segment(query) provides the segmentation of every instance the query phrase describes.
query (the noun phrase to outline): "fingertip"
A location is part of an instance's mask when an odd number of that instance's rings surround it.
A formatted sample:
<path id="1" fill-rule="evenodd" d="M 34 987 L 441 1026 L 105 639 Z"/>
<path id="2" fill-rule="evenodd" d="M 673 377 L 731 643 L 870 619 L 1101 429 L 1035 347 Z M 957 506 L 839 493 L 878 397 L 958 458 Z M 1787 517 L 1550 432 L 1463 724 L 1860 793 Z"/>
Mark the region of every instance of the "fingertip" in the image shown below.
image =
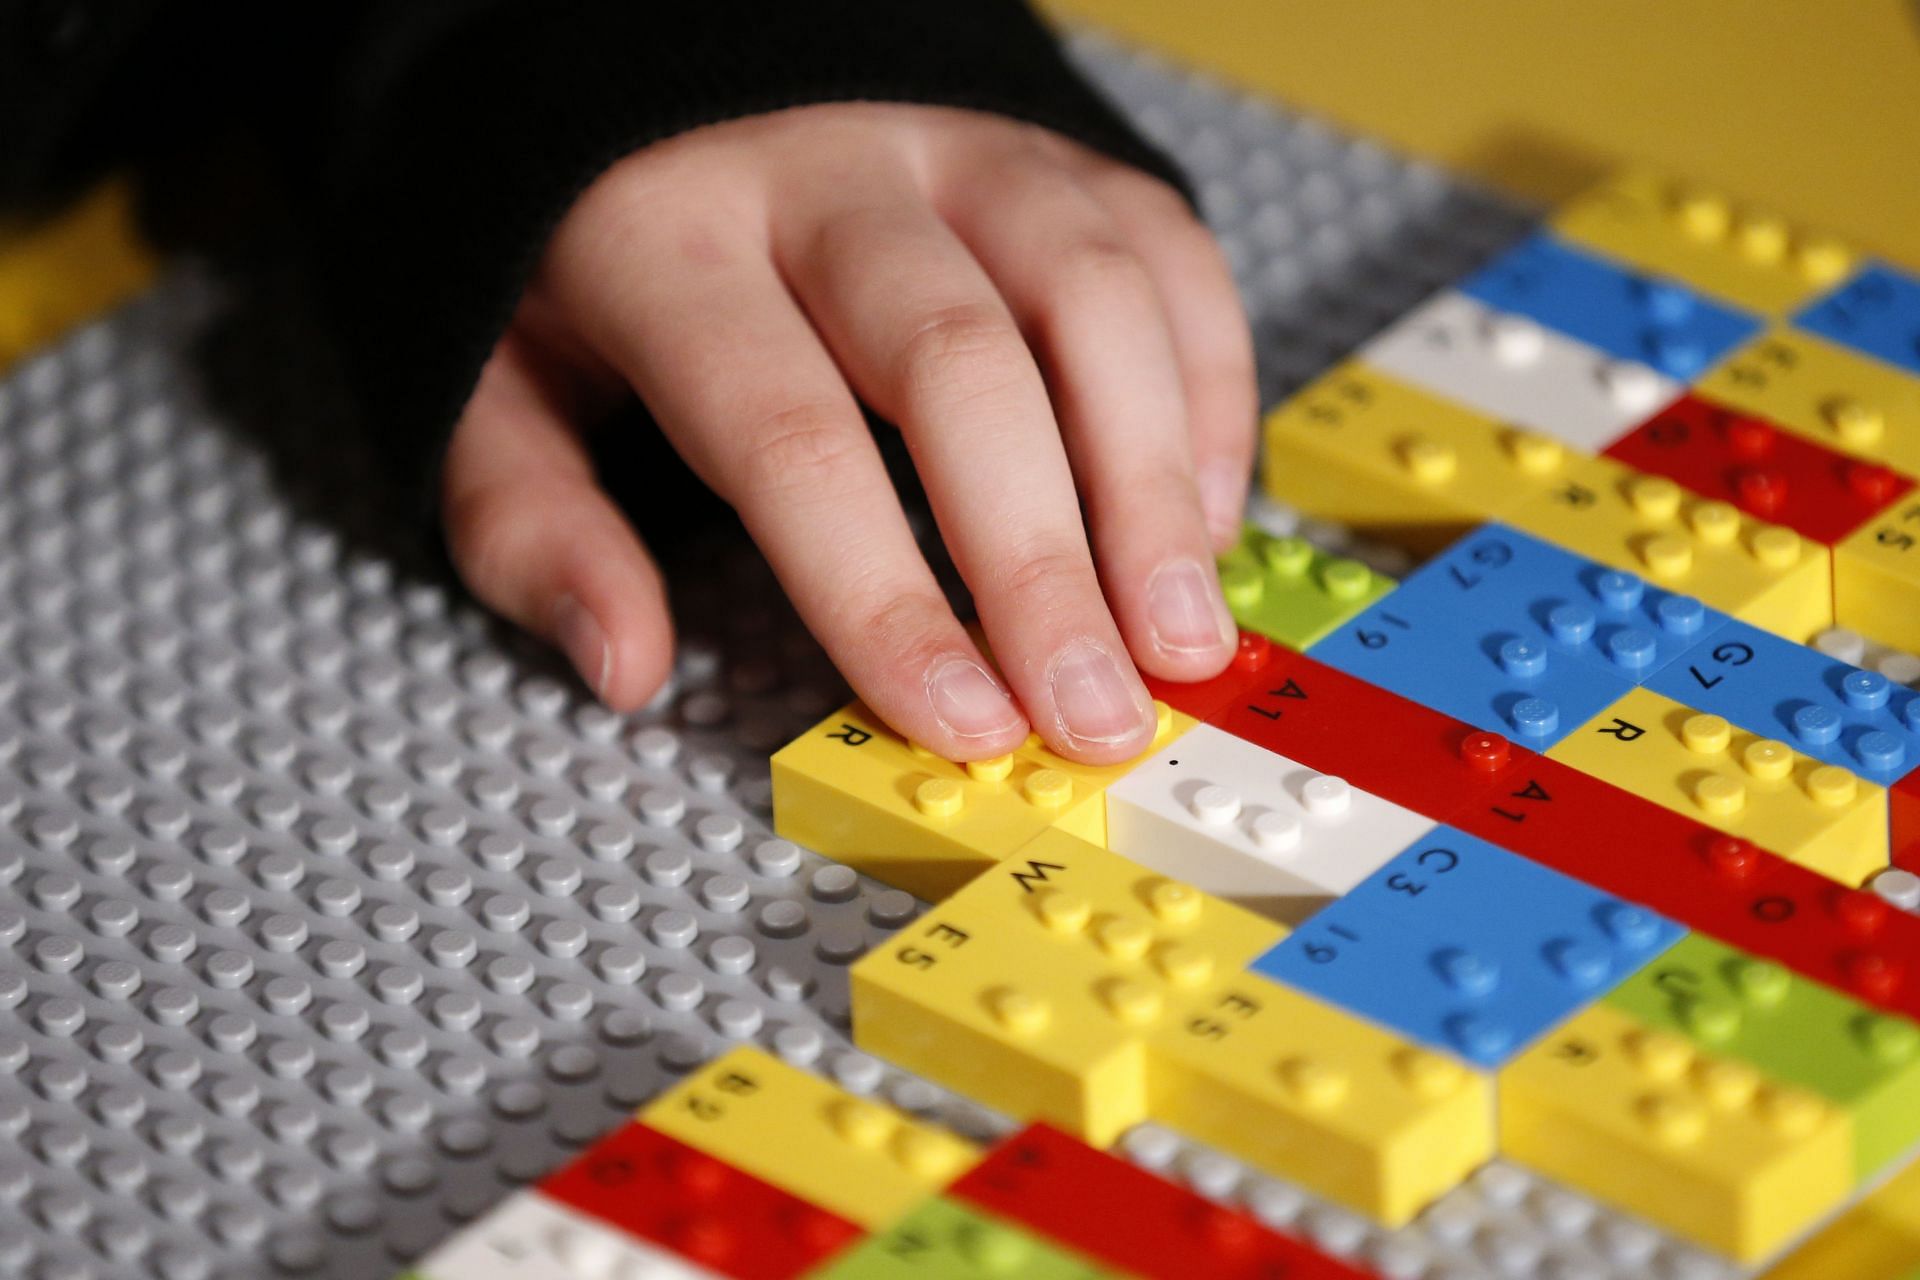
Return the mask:
<path id="1" fill-rule="evenodd" d="M 580 677 L 600 701 L 614 711 L 629 712 L 645 705 L 664 686 L 672 671 L 674 636 L 665 600 L 650 582 L 633 582 L 560 594 L 553 608 L 550 634 Z"/>
<path id="2" fill-rule="evenodd" d="M 979 660 L 963 654 L 945 654 L 930 662 L 924 680 L 925 700 L 942 741 L 923 745 L 955 761 L 987 759 L 1010 752 L 1027 738 L 1030 724 L 1004 684 Z"/>

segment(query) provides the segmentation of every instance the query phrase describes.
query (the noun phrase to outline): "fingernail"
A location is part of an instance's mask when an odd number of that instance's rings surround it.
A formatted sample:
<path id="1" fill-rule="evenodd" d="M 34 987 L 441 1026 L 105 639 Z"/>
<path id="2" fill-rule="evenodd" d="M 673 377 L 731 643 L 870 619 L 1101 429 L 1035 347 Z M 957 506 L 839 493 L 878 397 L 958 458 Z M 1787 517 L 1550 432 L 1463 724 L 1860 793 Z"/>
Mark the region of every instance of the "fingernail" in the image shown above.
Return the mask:
<path id="1" fill-rule="evenodd" d="M 1213 573 L 1195 559 L 1178 559 L 1163 564 L 1151 575 L 1148 585 L 1148 612 L 1155 645 L 1164 652 L 1183 655 L 1207 653 L 1226 648 L 1234 639 L 1233 624 Z"/>
<path id="2" fill-rule="evenodd" d="M 1114 658 L 1098 645 L 1085 639 L 1071 642 L 1056 655 L 1049 672 L 1049 684 L 1060 725 L 1068 736 L 1089 744 L 1112 744 L 1140 734 L 1148 725 L 1148 704 L 1138 695 Z"/>
<path id="3" fill-rule="evenodd" d="M 1247 497 L 1245 475 L 1240 469 L 1227 463 L 1215 461 L 1199 466 L 1196 478 L 1204 516 L 1210 533 L 1218 543 L 1236 535 L 1239 529 Z"/>
<path id="4" fill-rule="evenodd" d="M 1021 717 L 1008 692 L 979 664 L 967 658 L 949 657 L 938 662 L 926 678 L 927 694 L 936 718 L 951 735 L 964 739 L 978 739 L 996 736 L 1018 727 Z"/>
<path id="5" fill-rule="evenodd" d="M 560 597 L 554 608 L 554 638 L 572 664 L 598 697 L 603 697 L 611 674 L 612 651 L 603 628 L 593 614 L 572 595 Z"/>

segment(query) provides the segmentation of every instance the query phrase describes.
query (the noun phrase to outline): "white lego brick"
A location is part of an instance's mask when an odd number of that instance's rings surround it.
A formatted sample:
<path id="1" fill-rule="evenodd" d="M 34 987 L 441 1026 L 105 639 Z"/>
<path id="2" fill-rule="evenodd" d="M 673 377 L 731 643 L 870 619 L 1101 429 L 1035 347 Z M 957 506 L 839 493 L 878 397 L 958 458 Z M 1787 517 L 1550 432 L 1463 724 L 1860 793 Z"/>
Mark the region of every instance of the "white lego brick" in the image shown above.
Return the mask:
<path id="1" fill-rule="evenodd" d="M 713 1273 L 563 1205 L 531 1189 L 514 1195 L 441 1246 L 415 1267 L 422 1280 L 718 1280 Z"/>
<path id="2" fill-rule="evenodd" d="M 1680 384 L 1644 364 L 1619 359 L 1519 315 L 1498 311 L 1458 291 L 1446 290 L 1429 299 L 1362 348 L 1360 357 L 1384 372 L 1498 419 L 1546 434 L 1588 454 L 1596 454 L 1673 401 L 1682 392 Z"/>
<path id="3" fill-rule="evenodd" d="M 1274 919 L 1295 924 L 1351 888 L 1434 826 L 1428 818 L 1214 727 L 1202 723 L 1140 764 L 1106 791 L 1108 847 L 1134 861 Z"/>

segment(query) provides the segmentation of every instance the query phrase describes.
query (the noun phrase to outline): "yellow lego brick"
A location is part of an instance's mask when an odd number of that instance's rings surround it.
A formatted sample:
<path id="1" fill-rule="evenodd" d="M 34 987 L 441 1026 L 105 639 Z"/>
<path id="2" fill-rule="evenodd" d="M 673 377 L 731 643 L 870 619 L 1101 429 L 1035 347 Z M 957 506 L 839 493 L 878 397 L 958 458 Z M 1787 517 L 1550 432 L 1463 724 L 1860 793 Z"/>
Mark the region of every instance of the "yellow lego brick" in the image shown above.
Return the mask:
<path id="1" fill-rule="evenodd" d="M 1546 752 L 1551 757 L 1661 805 L 1753 843 L 1849 885 L 1858 885 L 1889 863 L 1888 804 L 1884 788 L 1866 782 L 1849 771 L 1793 752 L 1786 744 L 1734 728 L 1720 716 L 1701 713 L 1644 688 L 1635 688 Z"/>
<path id="2" fill-rule="evenodd" d="M 1269 1173 L 1293 1180 L 1390 1226 L 1401 1225 L 1494 1154 L 1492 1079 L 1442 1054 L 1417 1046 L 1329 1004 L 1251 973 L 1241 973 L 1183 1005 L 1180 1014 L 1152 1033 L 1151 1118 L 1230 1152 Z"/>
<path id="3" fill-rule="evenodd" d="M 60 214 L 40 224 L 0 226 L 0 371 L 26 353 L 59 337 L 64 331 L 105 311 L 147 286 L 153 277 L 157 261 L 138 233 L 132 185 L 118 178 L 101 184 Z"/>
<path id="4" fill-rule="evenodd" d="M 1500 1072 L 1498 1088 L 1503 1153 L 1744 1263 L 1766 1258 L 1841 1203 L 1851 1190 L 1851 1127 L 1845 1115 L 1810 1093 L 1767 1081 L 1745 1064 L 1699 1055 L 1681 1036 L 1644 1026 L 1617 1008 L 1595 1004 L 1575 1016 Z"/>
<path id="5" fill-rule="evenodd" d="M 847 1093 L 834 1084 L 749 1046 L 740 1046 L 707 1065 L 655 1100 L 638 1117 L 642 1123 L 870 1230 L 883 1230 L 970 1167 L 980 1155 L 976 1147 L 950 1131 L 919 1122 L 884 1104 Z"/>
<path id="6" fill-rule="evenodd" d="M 1627 170 L 1613 175 L 1564 205 L 1550 221 L 1554 232 L 1646 271 L 1672 276 L 1700 290 L 1765 315 L 1783 316 L 1845 278 L 1856 263 L 1857 253 L 1837 237 L 1791 224 L 1769 210 L 1734 202 L 1722 194 L 1692 184 L 1672 182 L 1646 170 Z"/>
<path id="7" fill-rule="evenodd" d="M 1834 548 L 1835 623 L 1860 632 L 1896 649 L 1920 650 L 1920 496 L 1911 494 L 1861 527 Z"/>
<path id="8" fill-rule="evenodd" d="M 899 737 L 857 701 L 831 716 L 771 757 L 776 833 L 925 899 L 940 900 L 1048 828 L 1057 826 L 1100 845 L 1105 841 L 1104 787 L 1132 765 L 1083 766 L 1051 755 L 1034 739 L 1008 756 L 964 765 L 946 761 Z M 1149 750 L 1158 750 L 1193 724 L 1193 719 L 1157 703 L 1159 730 Z"/>
<path id="9" fill-rule="evenodd" d="M 1563 478 L 1546 492 L 1526 498 L 1501 514 L 1509 523 L 1587 557 L 1639 575 L 1665 590 L 1688 594 L 1755 625 L 1802 643 L 1832 623 L 1831 557 L 1828 550 L 1785 528 L 1756 522 L 1727 503 L 1701 498 L 1666 478 L 1642 473 L 1608 458 L 1568 458 Z"/>
<path id="10" fill-rule="evenodd" d="M 1908 474 L 1920 473 L 1920 377 L 1883 362 L 1797 330 L 1778 328 L 1747 344 L 1698 382 L 1698 392 L 1770 421 L 1831 448 L 1879 461 Z"/>
<path id="11" fill-rule="evenodd" d="M 1365 535 L 1419 552 L 1432 553 L 1531 494 L 1547 491 L 1560 477 L 1570 455 L 1558 440 L 1507 425 L 1387 375 L 1358 360 L 1349 359 L 1270 412 L 1264 424 L 1263 486 L 1268 493 L 1307 514 L 1343 524 Z"/>
<path id="12" fill-rule="evenodd" d="M 1166 1018 L 1172 1001 L 1237 971 L 1284 936 L 1283 928 L 1059 830 L 1050 830 L 854 964 L 851 973 L 854 1038 L 860 1047 L 1019 1119 L 1043 1119 L 1102 1146 L 1148 1114 L 1147 1033 Z"/>

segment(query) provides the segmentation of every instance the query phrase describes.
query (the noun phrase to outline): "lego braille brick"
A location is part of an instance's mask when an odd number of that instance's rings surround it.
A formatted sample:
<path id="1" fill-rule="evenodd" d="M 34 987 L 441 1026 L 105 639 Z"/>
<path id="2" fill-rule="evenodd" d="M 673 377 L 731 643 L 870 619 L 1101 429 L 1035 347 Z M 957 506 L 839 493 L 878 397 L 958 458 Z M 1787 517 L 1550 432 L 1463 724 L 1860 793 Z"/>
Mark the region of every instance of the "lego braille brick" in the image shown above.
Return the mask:
<path id="1" fill-rule="evenodd" d="M 1173 998 L 1241 968 L 1284 933 L 1280 926 L 1058 830 L 1046 833 L 856 963 L 852 972 L 854 1038 L 859 1047 L 1020 1119 L 1045 1119 L 1102 1146 L 1147 1115 L 1146 1031 L 1166 1017 Z"/>
<path id="2" fill-rule="evenodd" d="M 1752 733 L 1784 742 L 1804 756 L 1843 767 L 1870 781 L 1886 786 L 1920 765 L 1920 693 L 1891 683 L 1885 676 L 1834 660 L 1816 650 L 1735 620 L 1725 625 L 1700 645 L 1647 682 L 1646 688 L 1696 710 L 1713 713 Z"/>
<path id="3" fill-rule="evenodd" d="M 644 1277 L 648 1280 L 718 1280 L 721 1275 L 573 1210 L 534 1190 L 516 1193 L 420 1262 L 411 1274 L 419 1280 L 623 1280 L 627 1277 Z"/>
<path id="4" fill-rule="evenodd" d="M 1198 1275 L 1230 1280 L 1363 1280 L 1366 1273 L 1266 1227 L 1246 1213 L 1218 1205 L 1090 1147 L 1045 1124 L 1033 1124 L 991 1150 L 984 1161 L 955 1183 L 948 1195 L 978 1209 L 1018 1223 L 1127 1274 L 1154 1280 L 1187 1280 Z"/>
<path id="5" fill-rule="evenodd" d="M 1496 309 L 1458 290 L 1446 290 L 1415 309 L 1359 350 L 1360 360 L 1393 376 L 1490 417 L 1549 436 L 1585 453 L 1597 452 L 1680 394 L 1681 384 L 1640 361 L 1619 358 L 1525 317 Z"/>
<path id="6" fill-rule="evenodd" d="M 1494 1154 L 1492 1079 L 1446 1055 L 1425 1049 L 1302 992 L 1243 972 L 1186 1004 L 1181 1016 L 1154 1035 L 1151 1065 L 1154 1119 L 1238 1156 L 1264 1172 L 1282 1176 L 1389 1226 L 1400 1226 Z"/>
<path id="7" fill-rule="evenodd" d="M 644 1124 L 628 1123 L 605 1136 L 573 1162 L 540 1182 L 540 1192 L 574 1211 L 661 1246 L 707 1269 L 742 1280 L 785 1280 L 802 1275 L 854 1243 L 864 1234 L 854 1223 L 796 1197 Z"/>
<path id="8" fill-rule="evenodd" d="M 1350 893 L 1314 917 L 1254 963 L 1254 970 L 1415 1038 L 1491 1067 L 1506 1061 L 1553 1025 L 1602 994 L 1665 950 L 1684 930 L 1653 912 L 1617 899 L 1458 829 L 1442 826 L 1417 841 Z"/>
<path id="9" fill-rule="evenodd" d="M 156 276 L 157 258 L 140 233 L 133 182 L 123 177 L 106 180 L 41 224 L 23 224 L 11 218 L 0 229 L 0 371 L 6 371 L 17 360 L 146 288 Z"/>
<path id="10" fill-rule="evenodd" d="M 1513 246 L 1461 282 L 1458 289 L 1496 311 L 1520 315 L 1619 359 L 1643 364 L 1680 383 L 1691 381 L 1761 329 L 1760 318 L 1709 298 L 1672 277 L 1643 274 L 1561 240 L 1549 232 L 1538 232 Z"/>
<path id="11" fill-rule="evenodd" d="M 1327 554 L 1300 537 L 1271 537 L 1256 527 L 1247 526 L 1238 545 L 1219 560 L 1220 582 L 1229 607 L 1239 627 L 1260 633 L 1293 649 L 1304 649 L 1393 589 L 1393 581 L 1354 559 Z"/>
<path id="12" fill-rule="evenodd" d="M 913 1120 L 884 1103 L 850 1094 L 836 1085 L 751 1046 L 740 1046 L 694 1073 L 648 1105 L 638 1116 L 641 1122 L 870 1231 L 884 1229 L 961 1172 L 978 1157 L 973 1145 L 950 1131 Z"/>
<path id="13" fill-rule="evenodd" d="M 1834 547 L 1835 620 L 1847 627 L 1864 631 L 1884 643 L 1906 649 L 1920 649 L 1920 501 L 1909 495 Z"/>
<path id="14" fill-rule="evenodd" d="M 1740 202 L 1695 184 L 1679 182 L 1642 170 L 1622 170 L 1555 210 L 1550 222 L 1557 235 L 1644 270 L 1675 277 L 1708 294 L 1766 316 L 1782 316 L 1846 276 L 1856 263 L 1853 249 L 1829 234 L 1790 224 L 1775 213 Z"/>
<path id="15" fill-rule="evenodd" d="M 1635 689 L 1548 751 L 1549 756 L 1729 834 L 1738 836 L 1847 885 L 1860 885 L 1889 862 L 1888 809 L 1885 789 L 1843 769 L 1797 752 L 1785 742 L 1733 726 L 1726 718 L 1697 710 L 1645 688 Z"/>
<path id="16" fill-rule="evenodd" d="M 1433 825 L 1429 819 L 1204 723 L 1145 760 L 1106 792 L 1108 847 L 1142 866 L 1194 885 L 1203 892 L 1283 923 L 1295 924 L 1348 890 Z"/>
<path id="17" fill-rule="evenodd" d="M 1920 375 L 1920 279 L 1884 263 L 1869 263 L 1826 295 L 1811 302 L 1793 317 L 1794 326 L 1896 367 L 1911 375 Z"/>
<path id="18" fill-rule="evenodd" d="M 1832 569 L 1829 551 L 1784 527 L 1751 519 L 1730 504 L 1698 497 L 1664 476 L 1648 475 L 1607 458 L 1586 458 L 1571 467 L 1565 480 L 1543 495 L 1530 497 L 1503 513 L 1502 520 L 1581 555 L 1646 578 L 1653 586 L 1699 598 L 1708 605 L 1799 642 L 1832 624 Z"/>
<path id="19" fill-rule="evenodd" d="M 924 1201 L 893 1227 L 868 1239 L 809 1276 L 808 1280 L 988 1280 L 993 1277 L 1017 1277 L 1021 1280 L 1093 1280 L 1116 1275 L 1099 1267 L 1096 1263 L 998 1217 L 971 1208 L 952 1198 L 937 1197 Z"/>
<path id="20" fill-rule="evenodd" d="M 1825 1280 L 1839 1276 L 1889 1276 L 1909 1280 L 1920 1267 L 1920 1164 L 1911 1164 L 1850 1208 L 1765 1273 L 1765 1280 Z"/>
<path id="21" fill-rule="evenodd" d="M 1920 1026 L 1906 1018 L 1878 1011 L 1818 983 L 1795 978 L 1786 969 L 1700 934 L 1690 934 L 1650 965 L 1621 984 L 1605 999 L 1643 1023 L 1688 1037 L 1701 1052 L 1745 1062 L 1770 1081 L 1794 1085 L 1819 1095 L 1851 1118 L 1855 1178 L 1864 1183 L 1913 1150 L 1920 1137 Z"/>
<path id="22" fill-rule="evenodd" d="M 1265 418 L 1262 481 L 1265 492 L 1307 515 L 1340 524 L 1364 536 L 1424 554 L 1438 552 L 1483 521 L 1532 492 L 1544 491 L 1560 478 L 1567 462 L 1567 447 L 1550 436 L 1518 428 L 1445 399 L 1356 360 L 1348 360 L 1275 409 Z"/>
<path id="23" fill-rule="evenodd" d="M 1409 575 L 1404 587 L 1332 633 L 1310 651 L 1311 657 L 1482 728 L 1507 735 L 1536 748 L 1550 745 L 1722 626 L 1724 617 L 1690 598 L 1650 588 L 1639 577 L 1579 558 L 1508 526 L 1489 523 Z"/>
<path id="24" fill-rule="evenodd" d="M 772 766 L 776 830 L 781 834 L 893 886 L 932 900 L 942 899 L 1046 829 L 1056 827 L 1104 844 L 1104 810 L 1098 784 L 1125 771 L 1125 766 L 1096 769 L 1072 764 L 1031 746 L 999 758 L 962 765 L 946 761 L 900 738 L 857 701 L 829 717 L 773 755 Z M 1169 709 L 1161 715 L 1156 747 L 1182 732 L 1192 720 Z"/>
<path id="25" fill-rule="evenodd" d="M 1684 1037 L 1644 1025 L 1619 1008 L 1599 1003 L 1576 1014 L 1500 1073 L 1498 1085 L 1503 1151 L 1512 1158 L 1596 1194 L 1741 1262 L 1758 1262 L 1778 1250 L 1844 1202 L 1852 1185 L 1851 1128 L 1848 1118 L 1811 1092 L 1766 1081 L 1753 1068 L 1732 1059 L 1698 1053 Z"/>
<path id="26" fill-rule="evenodd" d="M 1920 476 L 1920 378 L 1818 337 L 1789 328 L 1776 328 L 1742 349 L 1697 383 L 1696 391 L 1720 403 L 1731 405 L 1831 448 L 1884 463 L 1903 474 Z"/>
<path id="27" fill-rule="evenodd" d="M 1912 490 L 1914 480 L 1883 465 L 1838 451 L 1758 418 L 1693 395 L 1685 395 L 1609 447 L 1605 454 L 1639 470 L 1666 476 L 1700 496 L 1730 503 L 1755 518 L 1790 528 L 1811 540 L 1832 547 Z"/>
<path id="28" fill-rule="evenodd" d="M 1894 865 L 1911 872 L 1920 872 L 1920 770 L 1910 773 L 1889 790 L 1890 857 Z"/>

